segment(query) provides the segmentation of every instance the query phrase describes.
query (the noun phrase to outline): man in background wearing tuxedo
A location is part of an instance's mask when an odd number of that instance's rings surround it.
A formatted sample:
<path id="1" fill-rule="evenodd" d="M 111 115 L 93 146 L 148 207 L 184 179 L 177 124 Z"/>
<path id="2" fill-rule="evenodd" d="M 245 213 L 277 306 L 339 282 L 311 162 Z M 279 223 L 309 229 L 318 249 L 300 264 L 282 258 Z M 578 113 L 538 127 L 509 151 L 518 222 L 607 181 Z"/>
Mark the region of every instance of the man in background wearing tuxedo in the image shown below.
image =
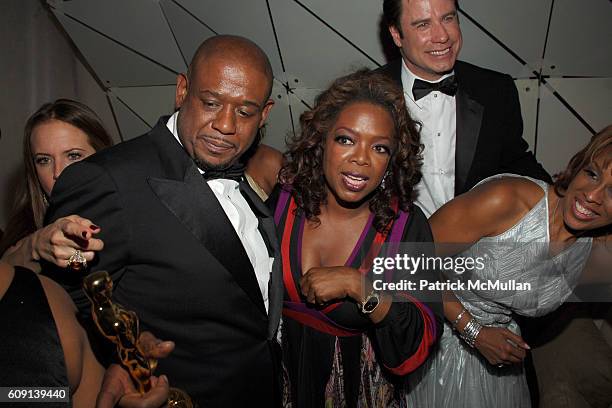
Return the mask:
<path id="1" fill-rule="evenodd" d="M 462 36 L 458 16 L 456 0 L 384 0 L 383 7 L 385 20 L 395 44 L 400 50 L 402 58 L 386 65 L 380 69 L 395 79 L 403 88 L 407 106 L 411 116 L 422 124 L 421 141 L 424 145 L 423 179 L 417 187 L 418 193 L 417 202 L 428 216 L 452 198 L 468 190 L 485 177 L 500 173 L 514 173 L 529 176 L 550 182 L 550 177 L 528 150 L 528 145 L 522 137 L 523 126 L 517 90 L 510 76 L 479 67 L 457 60 L 462 44 Z"/>
<path id="2" fill-rule="evenodd" d="M 160 118 L 158 124 L 147 134 L 104 151 L 66 169 L 55 185 L 46 223 L 68 214 L 78 214 L 94 221 L 101 229 L 100 237 L 105 245 L 91 264 L 90 271 L 107 270 L 114 280 L 113 300 L 139 315 L 142 329 L 175 342 L 175 348 L 168 358 L 160 360 L 156 375 L 166 374 L 171 385 L 186 390 L 201 407 L 274 406 L 279 401 L 278 382 L 280 351 L 276 338 L 280 318 L 282 295 L 279 254 L 273 221 L 267 209 L 243 179 L 244 165 L 239 159 L 251 146 L 271 109 L 272 70 L 268 58 L 258 46 L 243 37 L 219 36 L 206 40 L 197 50 L 187 73 L 178 76 L 175 99 L 178 110 L 174 115 Z M 82 274 L 72 271 L 55 269 L 50 273 L 67 288 L 81 312 L 88 313 L 89 305 L 81 289 Z"/>
<path id="3" fill-rule="evenodd" d="M 462 35 L 459 23 L 458 0 L 383 0 L 384 17 L 394 43 L 400 50 L 402 58 L 386 65 L 380 69 L 396 80 L 403 89 L 407 107 L 413 119 L 421 123 L 421 142 L 424 146 L 422 171 L 423 177 L 417 188 L 417 203 L 428 216 L 454 197 L 467 191 L 480 181 L 495 174 L 514 173 L 552 182 L 551 178 L 528 149 L 528 143 L 522 138 L 523 124 L 517 90 L 511 76 L 457 60 L 462 46 Z M 531 361 L 529 356 L 525 362 L 532 395 L 537 389 Z M 535 331 L 529 320 L 520 321 L 523 333 Z"/>

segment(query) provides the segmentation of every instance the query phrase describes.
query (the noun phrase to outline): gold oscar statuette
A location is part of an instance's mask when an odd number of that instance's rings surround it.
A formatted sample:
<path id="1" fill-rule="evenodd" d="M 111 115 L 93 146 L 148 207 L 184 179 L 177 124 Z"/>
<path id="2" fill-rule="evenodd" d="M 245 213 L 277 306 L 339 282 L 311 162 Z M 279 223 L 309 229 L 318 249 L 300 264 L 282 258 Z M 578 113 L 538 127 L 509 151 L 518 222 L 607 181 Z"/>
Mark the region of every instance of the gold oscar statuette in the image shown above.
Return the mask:
<path id="1" fill-rule="evenodd" d="M 151 389 L 151 383 L 150 378 L 157 364 L 156 359 L 150 359 L 146 357 L 138 342 L 139 334 L 139 320 L 135 312 L 127 310 L 122 306 L 111 301 L 113 283 L 107 271 L 97 271 L 84 278 L 83 285 L 84 290 L 92 305 L 92 317 L 101 333 L 116 345 L 117 353 L 122 366 L 128 371 L 139 392 L 143 394 Z M 194 408 L 195 406 L 188 394 L 178 388 L 170 388 L 167 407 L 176 408 Z"/>

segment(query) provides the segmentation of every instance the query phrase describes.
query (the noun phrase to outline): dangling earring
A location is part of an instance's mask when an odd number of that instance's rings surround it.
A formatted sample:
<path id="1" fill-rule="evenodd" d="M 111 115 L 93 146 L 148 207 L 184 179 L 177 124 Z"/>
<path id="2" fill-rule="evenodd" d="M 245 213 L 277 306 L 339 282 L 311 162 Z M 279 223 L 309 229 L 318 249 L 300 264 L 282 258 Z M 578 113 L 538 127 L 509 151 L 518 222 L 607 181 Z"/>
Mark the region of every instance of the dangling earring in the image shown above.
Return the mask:
<path id="1" fill-rule="evenodd" d="M 46 195 L 47 194 L 42 193 L 42 200 L 45 206 L 48 207 L 49 205 Z"/>
<path id="2" fill-rule="evenodd" d="M 389 173 L 388 170 L 384 175 L 380 183 L 379 188 L 382 190 L 384 190 L 386 186 L 386 179 Z"/>

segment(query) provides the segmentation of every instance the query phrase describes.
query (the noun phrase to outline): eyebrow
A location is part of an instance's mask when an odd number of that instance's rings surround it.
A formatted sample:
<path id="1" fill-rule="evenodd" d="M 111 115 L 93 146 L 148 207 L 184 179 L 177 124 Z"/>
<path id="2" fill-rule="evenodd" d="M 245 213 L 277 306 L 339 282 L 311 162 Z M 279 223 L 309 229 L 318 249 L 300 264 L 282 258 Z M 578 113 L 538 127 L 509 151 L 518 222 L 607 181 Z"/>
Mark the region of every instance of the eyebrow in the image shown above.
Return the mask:
<path id="1" fill-rule="evenodd" d="M 200 90 L 199 92 L 200 96 L 205 95 L 210 95 L 216 98 L 222 99 L 221 98 L 221 94 L 218 93 L 210 90 Z M 259 109 L 261 108 L 260 104 L 255 101 L 247 100 L 240 101 L 242 105 L 248 105 L 253 106 Z"/>
<path id="2" fill-rule="evenodd" d="M 341 127 L 335 128 L 335 131 L 343 130 L 353 135 L 360 135 L 360 133 L 353 130 L 349 128 L 342 126 Z M 391 142 L 392 144 L 396 140 L 392 137 L 387 136 L 383 135 L 374 135 L 373 138 L 378 139 L 383 139 Z M 380 140 L 375 140 L 378 141 Z"/>
<path id="3" fill-rule="evenodd" d="M 416 26 L 422 23 L 430 22 L 431 20 L 431 18 L 423 18 L 425 19 L 416 20 L 410 23 L 411 26 Z M 451 16 L 455 16 L 457 15 L 457 11 L 456 10 L 447 13 L 442 16 L 441 20 L 444 20 L 446 17 Z"/>
<path id="4" fill-rule="evenodd" d="M 342 126 L 334 129 L 336 131 L 342 130 L 347 131 L 352 134 L 353 134 L 357 133 L 352 129 Z"/>
<path id="5" fill-rule="evenodd" d="M 76 150 L 81 151 L 85 151 L 85 149 L 77 147 L 74 147 L 63 151 L 62 153 L 68 153 Z M 52 153 L 42 152 L 33 152 L 34 157 L 35 156 L 42 155 L 50 156 L 51 154 Z"/>
<path id="6" fill-rule="evenodd" d="M 384 141 L 388 141 L 393 144 L 395 141 L 396 140 L 392 137 L 384 135 L 374 135 L 373 137 L 375 140 L 375 142 Z"/>
<path id="7" fill-rule="evenodd" d="M 430 18 L 426 18 L 424 19 L 416 20 L 410 23 L 411 26 L 416 26 L 422 23 L 430 22 L 431 20 Z"/>
<path id="8" fill-rule="evenodd" d="M 606 170 L 610 170 L 611 175 L 612 173 L 612 159 L 607 159 L 602 163 L 603 165 L 604 166 L 599 166 L 595 160 L 593 160 L 588 164 L 584 167 L 592 166 L 596 172 L 601 174 L 605 174 Z"/>

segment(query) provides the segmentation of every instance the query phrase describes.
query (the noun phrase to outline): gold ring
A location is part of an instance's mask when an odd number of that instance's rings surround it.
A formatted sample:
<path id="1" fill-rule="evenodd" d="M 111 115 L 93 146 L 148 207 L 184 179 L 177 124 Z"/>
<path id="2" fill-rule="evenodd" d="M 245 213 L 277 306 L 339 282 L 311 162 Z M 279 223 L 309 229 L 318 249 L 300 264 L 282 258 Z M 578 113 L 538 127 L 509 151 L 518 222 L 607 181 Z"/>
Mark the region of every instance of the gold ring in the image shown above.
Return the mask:
<path id="1" fill-rule="evenodd" d="M 68 268 L 78 272 L 86 269 L 87 267 L 87 262 L 85 258 L 82 254 L 80 250 L 76 249 L 74 253 L 68 260 Z"/>

